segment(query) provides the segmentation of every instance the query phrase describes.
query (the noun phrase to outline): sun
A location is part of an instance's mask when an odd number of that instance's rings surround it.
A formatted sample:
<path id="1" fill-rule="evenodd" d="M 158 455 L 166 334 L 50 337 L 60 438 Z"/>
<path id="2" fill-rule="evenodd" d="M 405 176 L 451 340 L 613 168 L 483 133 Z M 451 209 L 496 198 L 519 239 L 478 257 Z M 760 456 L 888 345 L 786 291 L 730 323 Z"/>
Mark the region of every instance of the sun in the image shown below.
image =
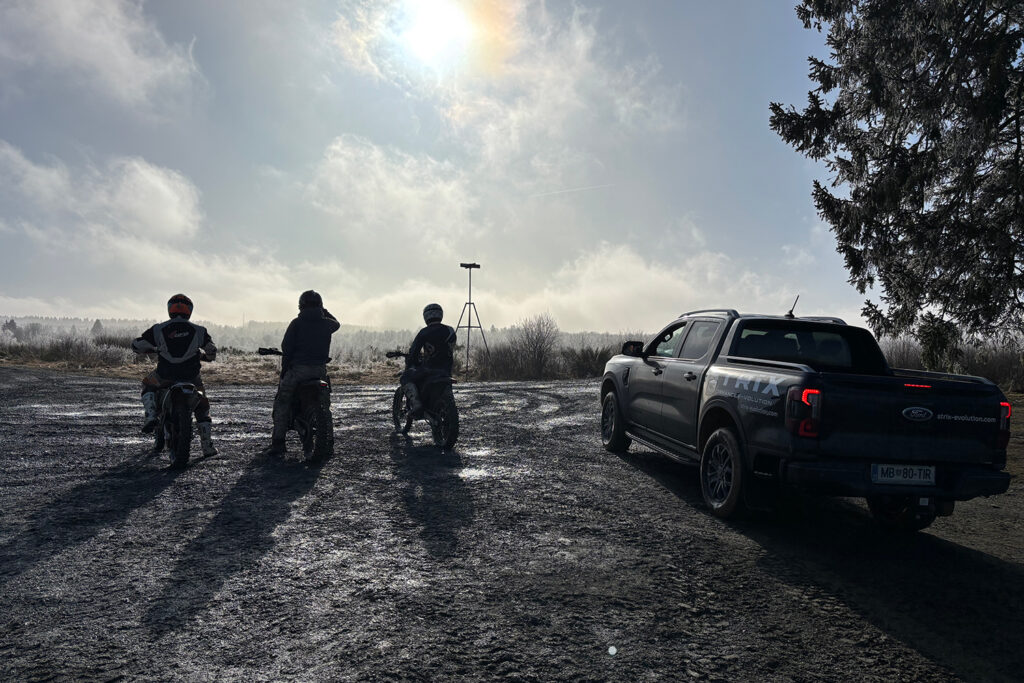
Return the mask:
<path id="1" fill-rule="evenodd" d="M 400 35 L 401 42 L 408 52 L 423 64 L 438 71 L 447 70 L 454 67 L 465 58 L 469 44 L 473 36 L 473 26 L 459 4 L 450 0 L 407 0 L 405 4 L 406 28 Z"/>

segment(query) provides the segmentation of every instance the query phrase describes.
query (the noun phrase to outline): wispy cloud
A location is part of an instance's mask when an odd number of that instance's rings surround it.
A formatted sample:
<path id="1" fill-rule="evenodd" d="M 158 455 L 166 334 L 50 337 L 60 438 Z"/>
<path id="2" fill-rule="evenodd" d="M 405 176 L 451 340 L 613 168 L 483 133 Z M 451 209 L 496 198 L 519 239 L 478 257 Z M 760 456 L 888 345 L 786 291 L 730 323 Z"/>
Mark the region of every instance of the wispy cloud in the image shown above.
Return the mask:
<path id="1" fill-rule="evenodd" d="M 65 84 L 97 90 L 120 104 L 152 111 L 157 104 L 169 104 L 173 98 L 185 96 L 201 78 L 189 45 L 169 44 L 154 24 L 144 15 L 142 2 L 138 0 L 8 0 L 0 5 L 0 81 L 8 92 L 45 87 L 45 77 L 63 78 Z"/>

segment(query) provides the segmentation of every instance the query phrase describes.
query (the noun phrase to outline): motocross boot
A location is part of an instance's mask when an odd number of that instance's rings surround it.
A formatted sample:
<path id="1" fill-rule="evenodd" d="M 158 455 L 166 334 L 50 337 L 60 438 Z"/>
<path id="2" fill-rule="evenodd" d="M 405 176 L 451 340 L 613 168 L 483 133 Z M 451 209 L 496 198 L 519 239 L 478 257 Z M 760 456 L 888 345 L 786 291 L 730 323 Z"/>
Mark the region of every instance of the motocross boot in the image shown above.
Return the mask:
<path id="1" fill-rule="evenodd" d="M 417 387 L 414 383 L 407 383 L 402 386 L 407 398 L 407 403 L 410 415 L 419 416 L 422 412 L 423 407 Z"/>
<path id="2" fill-rule="evenodd" d="M 200 437 L 203 456 L 210 457 L 218 454 L 218 452 L 212 441 L 212 422 L 201 422 L 197 424 Z"/>
<path id="3" fill-rule="evenodd" d="M 286 454 L 287 452 L 286 443 L 284 439 L 273 438 L 270 446 L 261 451 L 260 456 L 267 457 Z"/>
<path id="4" fill-rule="evenodd" d="M 158 423 L 157 396 L 156 392 L 147 392 L 142 394 L 142 401 L 145 413 L 144 424 L 141 431 L 144 433 L 149 433 L 153 432 Z"/>

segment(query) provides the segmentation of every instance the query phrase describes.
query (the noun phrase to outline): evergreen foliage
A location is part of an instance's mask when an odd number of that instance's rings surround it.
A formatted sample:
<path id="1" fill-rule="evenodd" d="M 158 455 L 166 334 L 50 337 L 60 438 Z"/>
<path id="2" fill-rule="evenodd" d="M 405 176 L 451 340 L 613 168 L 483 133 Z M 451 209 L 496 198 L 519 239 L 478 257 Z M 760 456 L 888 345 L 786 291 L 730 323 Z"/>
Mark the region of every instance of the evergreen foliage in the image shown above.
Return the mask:
<path id="1" fill-rule="evenodd" d="M 824 162 L 833 175 L 830 188 L 815 180 L 812 197 L 822 218 L 831 226 L 851 279 L 861 294 L 877 286 L 882 306 L 867 300 L 863 313 L 877 334 L 889 336 L 912 330 L 925 347 L 929 362 L 949 357 L 961 337 L 1020 334 L 1024 317 L 1021 295 L 1024 290 L 1024 138 L 1021 116 L 1024 111 L 1024 4 L 1017 0 L 804 0 L 795 8 L 806 29 L 826 30 L 831 60 L 809 59 L 813 88 L 804 111 L 771 102 L 771 128 L 806 157 Z"/>

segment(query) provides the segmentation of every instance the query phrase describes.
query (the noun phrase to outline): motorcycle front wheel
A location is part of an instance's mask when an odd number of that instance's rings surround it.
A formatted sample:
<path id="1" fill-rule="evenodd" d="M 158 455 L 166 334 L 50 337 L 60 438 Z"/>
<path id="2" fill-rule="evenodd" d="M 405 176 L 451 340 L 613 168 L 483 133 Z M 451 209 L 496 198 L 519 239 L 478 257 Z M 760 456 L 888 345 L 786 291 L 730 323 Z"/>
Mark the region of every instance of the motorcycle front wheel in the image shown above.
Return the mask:
<path id="1" fill-rule="evenodd" d="M 407 434 L 411 428 L 413 420 L 409 412 L 404 390 L 399 386 L 394 393 L 392 410 L 393 416 L 394 428 L 396 433 Z"/>
<path id="2" fill-rule="evenodd" d="M 453 394 L 450 389 L 438 393 L 432 402 L 431 411 L 434 417 L 434 421 L 432 425 L 432 434 L 435 445 L 444 450 L 449 450 L 454 447 L 459 435 L 459 417 Z"/>

